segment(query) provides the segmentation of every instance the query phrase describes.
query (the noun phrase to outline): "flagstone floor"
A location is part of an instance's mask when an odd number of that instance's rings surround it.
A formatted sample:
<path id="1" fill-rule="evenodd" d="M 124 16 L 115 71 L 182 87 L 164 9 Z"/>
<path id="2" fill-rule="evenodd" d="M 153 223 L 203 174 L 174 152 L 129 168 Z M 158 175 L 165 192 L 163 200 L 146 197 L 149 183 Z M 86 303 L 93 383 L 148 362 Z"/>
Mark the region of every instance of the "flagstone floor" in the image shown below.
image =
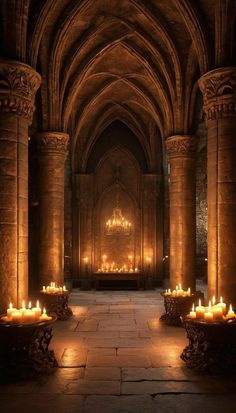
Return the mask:
<path id="1" fill-rule="evenodd" d="M 69 321 L 57 322 L 54 328 L 54 335 L 51 346 L 55 351 L 59 363 L 59 367 L 55 374 L 39 381 L 0 386 L 0 413 L 126 413 L 164 413 L 168 412 L 179 413 L 199 413 L 200 411 L 210 413 L 233 412 L 236 408 L 236 379 L 223 378 L 219 376 L 204 376 L 196 374 L 186 368 L 180 357 L 181 352 L 187 342 L 185 332 L 183 328 L 165 326 L 158 321 L 163 311 L 163 303 L 158 290 L 152 291 L 85 291 L 73 290 L 69 301 L 75 315 Z"/>

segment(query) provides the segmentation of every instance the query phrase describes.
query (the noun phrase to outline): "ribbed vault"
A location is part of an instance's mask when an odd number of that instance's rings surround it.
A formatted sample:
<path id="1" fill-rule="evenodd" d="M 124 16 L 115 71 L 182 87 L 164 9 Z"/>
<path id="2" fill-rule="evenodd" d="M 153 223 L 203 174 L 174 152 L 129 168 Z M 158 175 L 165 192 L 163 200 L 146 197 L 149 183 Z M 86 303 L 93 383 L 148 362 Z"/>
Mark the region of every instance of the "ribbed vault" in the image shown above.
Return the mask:
<path id="1" fill-rule="evenodd" d="M 15 51 L 7 36 L 3 47 L 17 57 L 34 67 L 42 74 L 41 101 L 41 130 L 69 131 L 72 139 L 72 158 L 81 163 L 77 151 L 86 155 L 102 130 L 116 119 L 122 120 L 135 134 L 150 159 L 154 148 L 148 138 L 154 126 L 162 140 L 171 135 L 191 132 L 196 92 L 196 82 L 200 75 L 209 70 L 214 64 L 208 45 L 214 35 L 213 31 L 206 31 L 206 21 L 209 27 L 213 27 L 212 11 L 214 0 L 192 2 L 188 0 L 149 0 L 60 0 L 28 0 L 28 2 L 19 0 L 17 8 L 21 10 L 18 27 L 22 29 L 16 40 Z M 3 0 L 1 7 L 3 13 L 9 12 L 12 1 Z"/>

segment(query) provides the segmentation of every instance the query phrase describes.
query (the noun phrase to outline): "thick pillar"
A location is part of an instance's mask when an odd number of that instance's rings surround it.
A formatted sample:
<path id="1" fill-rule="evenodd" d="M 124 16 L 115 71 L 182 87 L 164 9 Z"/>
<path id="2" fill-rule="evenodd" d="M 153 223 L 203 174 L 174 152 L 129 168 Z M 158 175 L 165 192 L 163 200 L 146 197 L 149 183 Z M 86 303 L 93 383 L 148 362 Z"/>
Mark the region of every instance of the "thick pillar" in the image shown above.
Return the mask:
<path id="1" fill-rule="evenodd" d="M 40 286 L 47 285 L 52 281 L 60 285 L 63 283 L 64 277 L 64 182 L 65 162 L 67 153 L 68 135 L 64 133 L 56 132 L 44 132 L 37 134 L 39 175 L 38 176 L 39 186 L 39 244 L 38 248 L 39 260 L 39 265 L 38 270 Z"/>
<path id="2" fill-rule="evenodd" d="M 205 119 L 207 124 L 208 132 L 208 290 L 210 296 L 215 295 L 222 296 L 227 301 L 236 304 L 236 68 L 230 67 L 217 69 L 207 73 L 199 79 L 199 85 L 203 94 Z"/>
<path id="3" fill-rule="evenodd" d="M 166 140 L 166 146 L 170 169 L 169 182 L 170 221 L 170 287 L 175 288 L 177 284 L 181 283 L 184 289 L 190 288 L 195 291 L 195 267 L 196 245 L 196 215 L 195 210 L 196 206 L 195 193 L 195 138 L 188 136 L 172 136 Z"/>
<path id="4" fill-rule="evenodd" d="M 35 108 L 34 104 L 35 94 L 40 84 L 40 75 L 29 66 L 16 61 L 10 61 L 0 60 L 0 311 L 4 310 L 11 301 L 15 306 L 23 299 L 27 299 L 28 291 L 28 127 L 32 120 L 33 113 Z"/>

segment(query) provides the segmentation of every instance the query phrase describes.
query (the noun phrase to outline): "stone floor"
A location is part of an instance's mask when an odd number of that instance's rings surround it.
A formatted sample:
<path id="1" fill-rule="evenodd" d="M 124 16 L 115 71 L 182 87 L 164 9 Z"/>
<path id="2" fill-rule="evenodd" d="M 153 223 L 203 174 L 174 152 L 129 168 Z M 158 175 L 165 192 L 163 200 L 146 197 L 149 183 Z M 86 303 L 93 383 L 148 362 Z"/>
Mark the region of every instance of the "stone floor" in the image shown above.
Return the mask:
<path id="1" fill-rule="evenodd" d="M 185 368 L 179 356 L 187 341 L 184 329 L 165 326 L 158 321 L 163 309 L 163 303 L 158 291 L 96 291 L 84 292 L 75 289 L 71 294 L 70 303 L 75 315 L 68 321 L 56 323 L 51 347 L 55 350 L 59 364 L 59 368 L 54 375 L 42 379 L 38 382 L 28 382 L 19 384 L 0 386 L 0 413 L 42 413 L 46 412 L 67 413 L 132 413 L 163 413 L 167 412 L 186 413 L 205 412 L 210 413 L 233 412 L 236 408 L 236 378 L 232 379 L 213 376 L 201 376 Z"/>

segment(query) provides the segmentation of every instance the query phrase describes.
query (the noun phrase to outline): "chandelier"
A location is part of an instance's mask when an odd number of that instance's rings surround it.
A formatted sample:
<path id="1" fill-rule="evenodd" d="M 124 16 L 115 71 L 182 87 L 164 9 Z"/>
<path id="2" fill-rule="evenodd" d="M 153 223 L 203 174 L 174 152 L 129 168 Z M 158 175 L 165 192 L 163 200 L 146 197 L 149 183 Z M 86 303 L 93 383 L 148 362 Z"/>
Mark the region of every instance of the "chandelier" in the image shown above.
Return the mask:
<path id="1" fill-rule="evenodd" d="M 106 223 L 106 234 L 109 235 L 130 235 L 131 229 L 131 223 L 123 217 L 121 209 L 118 204 L 118 195 L 116 198 L 116 206 L 113 210 L 113 213 L 111 219 L 109 219 Z"/>

